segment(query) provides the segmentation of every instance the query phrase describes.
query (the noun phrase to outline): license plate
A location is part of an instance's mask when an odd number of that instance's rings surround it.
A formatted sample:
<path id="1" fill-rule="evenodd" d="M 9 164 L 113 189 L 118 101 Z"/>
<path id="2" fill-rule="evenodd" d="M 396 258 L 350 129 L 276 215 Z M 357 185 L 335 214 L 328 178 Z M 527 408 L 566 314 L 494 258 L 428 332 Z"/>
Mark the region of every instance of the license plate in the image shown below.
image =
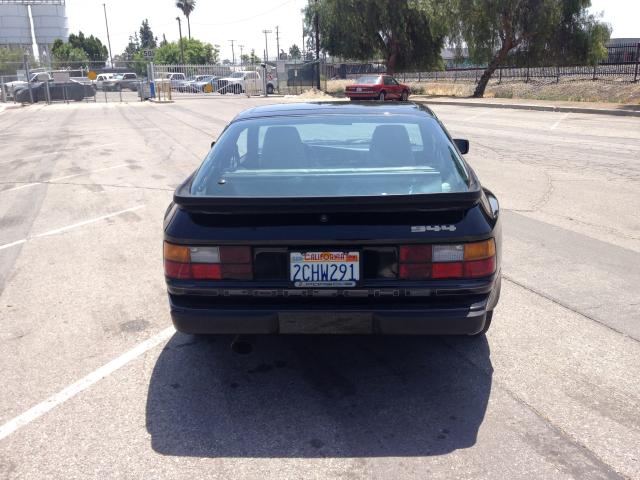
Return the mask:
<path id="1" fill-rule="evenodd" d="M 309 287 L 313 288 L 332 287 L 355 287 L 360 278 L 360 252 L 356 251 L 344 252 L 332 251 L 318 252 L 290 252 L 290 279 L 295 287 Z"/>
<path id="2" fill-rule="evenodd" d="M 362 92 L 362 88 L 356 88 L 357 93 L 358 92 Z"/>

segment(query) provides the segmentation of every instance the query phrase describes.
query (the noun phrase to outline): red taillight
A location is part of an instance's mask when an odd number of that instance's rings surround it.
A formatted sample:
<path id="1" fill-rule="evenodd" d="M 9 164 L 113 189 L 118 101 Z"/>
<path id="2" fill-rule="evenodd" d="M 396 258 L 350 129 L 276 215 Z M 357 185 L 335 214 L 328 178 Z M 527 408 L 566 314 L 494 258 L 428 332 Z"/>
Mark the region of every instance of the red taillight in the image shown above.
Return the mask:
<path id="1" fill-rule="evenodd" d="M 482 260 L 474 261 L 469 261 L 464 263 L 464 276 L 470 278 L 481 277 L 491 275 L 496 269 L 495 256 L 490 258 Z"/>
<path id="2" fill-rule="evenodd" d="M 436 279 L 473 278 L 488 276 L 494 273 L 496 268 L 495 242 L 492 238 L 487 241 L 461 244 L 423 245 L 408 245 L 400 246 L 399 253 L 399 265 L 398 278 L 408 280 L 418 280 L 430 278 Z"/>
<path id="3" fill-rule="evenodd" d="M 221 272 L 222 278 L 226 279 L 243 280 L 248 280 L 252 279 L 252 268 L 251 264 L 222 264 L 221 267 Z"/>
<path id="4" fill-rule="evenodd" d="M 399 278 L 404 279 L 411 280 L 415 280 L 428 279 L 431 275 L 431 264 L 423 264 L 418 263 L 414 264 L 399 264 Z"/>
<path id="5" fill-rule="evenodd" d="M 221 270 L 221 265 L 217 264 L 191 264 L 191 270 L 192 276 L 191 278 L 199 280 L 218 280 L 222 279 Z"/>
<path id="6" fill-rule="evenodd" d="M 432 254 L 432 249 L 431 245 L 409 245 L 405 246 L 400 246 L 400 262 L 403 263 L 430 262 Z"/>
<path id="7" fill-rule="evenodd" d="M 178 279 L 187 279 L 191 278 L 191 265 L 188 263 L 180 263 L 165 259 L 164 263 L 165 271 L 165 276 Z"/>
<path id="8" fill-rule="evenodd" d="M 239 264 L 244 264 L 251 263 L 251 248 L 247 246 L 219 246 L 220 256 L 220 262 L 224 264 L 226 263 Z"/>
<path id="9" fill-rule="evenodd" d="M 432 264 L 432 276 L 434 279 L 451 278 L 458 278 L 463 277 L 463 271 L 464 271 L 462 262 L 450 262 L 448 263 L 436 263 Z"/>
<path id="10" fill-rule="evenodd" d="M 199 246 L 190 247 L 164 242 L 164 259 L 165 275 L 170 278 L 177 279 L 210 280 L 221 280 L 225 279 L 236 280 L 249 280 L 253 278 L 251 248 L 247 246 L 225 246 L 221 247 Z"/>

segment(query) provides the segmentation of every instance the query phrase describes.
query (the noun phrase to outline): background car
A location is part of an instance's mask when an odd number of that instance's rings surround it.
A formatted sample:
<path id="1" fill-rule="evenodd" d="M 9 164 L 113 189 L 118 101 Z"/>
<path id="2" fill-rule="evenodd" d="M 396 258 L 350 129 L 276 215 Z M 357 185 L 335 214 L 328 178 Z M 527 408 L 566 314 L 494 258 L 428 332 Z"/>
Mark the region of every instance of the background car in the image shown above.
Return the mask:
<path id="1" fill-rule="evenodd" d="M 97 90 L 105 90 L 104 86 L 105 82 L 109 82 L 110 81 L 114 78 L 114 74 L 110 73 L 101 73 L 103 74 L 98 74 L 95 81 L 94 82 L 96 89 Z"/>
<path id="2" fill-rule="evenodd" d="M 47 101 L 48 95 L 51 101 L 59 100 L 82 101 L 87 97 L 91 97 L 95 96 L 96 90 L 94 85 L 90 84 L 83 84 L 72 80 L 64 83 L 54 83 L 53 81 L 45 82 L 39 82 L 32 84 L 31 94 L 28 87 L 23 87 L 15 91 L 15 101 L 21 103 L 31 103 L 31 95 L 33 96 L 33 103 Z M 47 82 L 48 84 L 48 94 L 47 91 Z"/>
<path id="3" fill-rule="evenodd" d="M 483 189 L 473 170 L 461 157 L 469 148 L 468 140 L 453 140 L 428 108 L 411 104 L 386 105 L 374 104 L 309 103 L 259 106 L 242 113 L 226 127 L 200 167 L 176 191 L 164 219 L 164 266 L 172 320 L 179 331 L 197 334 L 320 333 L 381 334 L 481 334 L 488 329 L 500 292 L 501 228 L 498 201 L 490 191 Z"/>
<path id="4" fill-rule="evenodd" d="M 230 93 L 248 93 L 253 94 L 257 93 L 263 89 L 263 80 L 259 71 L 239 71 L 231 73 L 228 77 L 225 77 L 218 80 L 218 91 L 223 94 Z M 270 73 L 271 78 L 267 78 L 266 86 L 267 94 L 273 94 L 277 87 L 277 79 Z"/>
<path id="5" fill-rule="evenodd" d="M 390 75 L 366 75 L 358 78 L 353 85 L 348 85 L 345 89 L 345 95 L 351 100 L 378 100 L 382 101 L 396 99 L 394 100 L 407 101 L 410 94 L 410 87 L 400 83 Z"/>
<path id="6" fill-rule="evenodd" d="M 17 81 L 6 82 L 4 83 L 5 95 L 7 99 L 12 99 L 18 90 L 28 86 L 28 82 L 23 80 L 15 80 Z M 33 85 L 36 85 L 42 82 L 53 80 L 50 74 L 46 72 L 40 72 L 38 73 L 33 73 L 30 78 L 29 82 Z"/>
<path id="7" fill-rule="evenodd" d="M 113 77 L 106 79 L 102 82 L 102 89 L 106 91 L 119 91 L 127 89 L 133 91 L 138 91 L 139 83 L 140 83 L 136 73 L 131 72 L 129 73 L 117 74 L 113 75 Z"/>
<path id="8" fill-rule="evenodd" d="M 217 81 L 218 77 L 214 75 L 197 75 L 191 80 L 186 83 L 187 91 L 190 91 L 200 93 L 214 93 L 217 89 Z"/>
<path id="9" fill-rule="evenodd" d="M 185 74 L 180 72 L 174 72 L 172 73 L 168 73 L 164 74 L 163 78 L 170 81 L 172 90 L 182 92 L 188 91 L 189 87 L 188 86 L 188 81 Z"/>

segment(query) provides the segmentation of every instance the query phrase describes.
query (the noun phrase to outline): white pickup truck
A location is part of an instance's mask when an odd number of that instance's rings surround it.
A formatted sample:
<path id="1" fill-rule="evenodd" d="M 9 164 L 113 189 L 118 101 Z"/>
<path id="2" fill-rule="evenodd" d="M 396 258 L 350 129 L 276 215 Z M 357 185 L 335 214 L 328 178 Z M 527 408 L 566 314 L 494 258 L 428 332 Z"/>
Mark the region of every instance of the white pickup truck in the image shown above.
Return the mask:
<path id="1" fill-rule="evenodd" d="M 8 82 L 4 83 L 5 92 L 4 92 L 6 99 L 10 99 L 14 98 L 14 92 L 24 87 L 28 86 L 28 82 L 23 80 L 15 80 L 17 81 Z M 39 73 L 33 73 L 31 76 L 30 81 L 33 85 L 39 82 L 46 82 L 52 80 L 52 78 L 50 74 L 46 72 L 41 72 Z"/>
<path id="2" fill-rule="evenodd" d="M 230 76 L 218 79 L 217 88 L 219 92 L 223 94 L 230 93 L 240 94 L 241 93 L 256 94 L 262 90 L 263 86 L 262 79 L 258 71 L 238 71 L 232 73 Z M 267 84 L 266 88 L 268 94 L 272 94 L 276 88 L 276 82 L 273 80 L 267 80 Z"/>

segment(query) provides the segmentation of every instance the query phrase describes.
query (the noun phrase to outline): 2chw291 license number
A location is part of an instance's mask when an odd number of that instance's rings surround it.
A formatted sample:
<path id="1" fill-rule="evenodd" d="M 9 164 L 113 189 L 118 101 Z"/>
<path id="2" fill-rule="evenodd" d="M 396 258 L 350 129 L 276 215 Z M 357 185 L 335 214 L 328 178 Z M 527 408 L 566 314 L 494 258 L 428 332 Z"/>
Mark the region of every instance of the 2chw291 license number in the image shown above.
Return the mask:
<path id="1" fill-rule="evenodd" d="M 346 252 L 328 251 L 330 252 L 290 252 L 290 279 L 295 287 L 354 287 L 360 279 L 360 252 L 356 251 Z"/>

